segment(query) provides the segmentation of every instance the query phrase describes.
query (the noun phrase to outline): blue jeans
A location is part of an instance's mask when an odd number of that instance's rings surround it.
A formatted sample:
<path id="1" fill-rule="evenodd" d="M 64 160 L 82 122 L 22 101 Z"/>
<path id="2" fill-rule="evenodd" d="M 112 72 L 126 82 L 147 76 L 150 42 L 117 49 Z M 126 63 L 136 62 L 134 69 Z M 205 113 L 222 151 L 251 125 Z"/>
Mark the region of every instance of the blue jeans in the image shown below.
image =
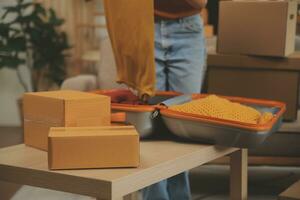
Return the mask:
<path id="1" fill-rule="evenodd" d="M 206 69 L 206 55 L 205 40 L 203 34 L 203 24 L 200 15 L 196 15 L 175 20 L 158 20 L 155 25 L 155 44 L 156 78 L 156 89 L 165 91 L 170 90 L 185 93 L 200 93 Z M 152 185 L 142 190 L 144 200 L 190 200 L 190 189 L 188 177 L 188 173 L 185 172 Z"/>

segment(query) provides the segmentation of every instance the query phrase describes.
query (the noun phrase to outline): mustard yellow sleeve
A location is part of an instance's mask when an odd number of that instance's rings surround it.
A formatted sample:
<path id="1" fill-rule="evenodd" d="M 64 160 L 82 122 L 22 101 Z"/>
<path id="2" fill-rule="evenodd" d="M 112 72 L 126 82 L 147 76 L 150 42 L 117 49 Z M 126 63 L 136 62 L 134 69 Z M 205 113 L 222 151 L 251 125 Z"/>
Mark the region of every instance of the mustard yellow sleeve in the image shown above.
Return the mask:
<path id="1" fill-rule="evenodd" d="M 140 96 L 146 94 L 150 96 L 154 96 L 155 86 L 154 45 L 154 8 L 153 1 L 149 0 L 105 0 L 104 2 L 108 32 L 110 37 L 115 58 L 116 61 L 118 81 L 120 83 L 124 83 L 130 87 L 137 90 Z"/>

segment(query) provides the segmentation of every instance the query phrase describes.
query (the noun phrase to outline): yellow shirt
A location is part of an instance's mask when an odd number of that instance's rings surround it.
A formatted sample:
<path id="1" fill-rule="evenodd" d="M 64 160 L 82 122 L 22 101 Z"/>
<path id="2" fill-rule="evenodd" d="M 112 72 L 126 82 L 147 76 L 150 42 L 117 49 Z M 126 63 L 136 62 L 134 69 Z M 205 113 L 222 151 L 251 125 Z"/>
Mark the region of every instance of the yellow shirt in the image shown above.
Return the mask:
<path id="1" fill-rule="evenodd" d="M 140 98 L 144 93 L 149 96 L 153 96 L 155 91 L 155 74 L 154 51 L 154 13 L 159 16 L 170 18 L 176 18 L 186 16 L 190 16 L 194 14 L 199 13 L 199 9 L 196 9 L 184 0 L 153 0 L 127 0 L 105 0 L 104 3 L 108 30 L 116 62 L 118 79 L 118 83 L 124 83 L 130 87 L 137 90 Z"/>
<path id="2" fill-rule="evenodd" d="M 137 90 L 140 98 L 144 94 L 151 96 L 153 96 L 155 91 L 155 74 L 154 51 L 154 19 L 153 15 L 154 11 L 153 0 L 105 0 L 104 3 L 108 30 L 116 62 L 118 79 L 118 83 L 124 83 L 130 87 Z"/>

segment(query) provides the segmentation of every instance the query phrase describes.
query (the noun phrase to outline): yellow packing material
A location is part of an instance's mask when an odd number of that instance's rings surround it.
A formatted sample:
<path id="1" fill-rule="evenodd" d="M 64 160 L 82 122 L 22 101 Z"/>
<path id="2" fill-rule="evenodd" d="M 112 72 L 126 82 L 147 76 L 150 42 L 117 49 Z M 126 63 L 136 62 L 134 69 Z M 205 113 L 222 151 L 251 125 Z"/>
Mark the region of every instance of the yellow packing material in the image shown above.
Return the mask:
<path id="1" fill-rule="evenodd" d="M 138 91 L 140 98 L 144 93 L 150 96 L 154 96 L 155 84 L 155 75 L 154 52 L 154 8 L 153 1 L 145 0 L 106 0 L 104 1 L 107 26 L 112 45 L 117 67 L 117 72 L 118 78 L 117 82 L 124 83 L 130 87 Z"/>
<path id="2" fill-rule="evenodd" d="M 209 96 L 186 103 L 179 105 L 175 105 L 170 107 L 171 110 L 187 113 L 195 114 L 204 116 L 211 117 L 239 122 L 254 124 L 264 124 L 270 121 L 274 117 L 272 113 L 267 112 L 261 113 L 254 108 L 239 103 L 228 101 L 230 100 L 214 95 L 209 95 Z"/>

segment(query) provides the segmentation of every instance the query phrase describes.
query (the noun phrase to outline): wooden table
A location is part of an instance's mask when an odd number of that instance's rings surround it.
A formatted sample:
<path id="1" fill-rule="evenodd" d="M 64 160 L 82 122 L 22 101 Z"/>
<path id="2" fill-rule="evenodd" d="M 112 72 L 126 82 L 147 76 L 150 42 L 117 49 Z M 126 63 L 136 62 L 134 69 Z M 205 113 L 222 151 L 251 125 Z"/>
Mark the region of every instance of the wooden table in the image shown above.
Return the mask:
<path id="1" fill-rule="evenodd" d="M 79 194 L 95 197 L 100 200 L 114 200 L 121 199 L 127 195 L 138 190 L 157 182 L 206 163 L 229 154 L 231 158 L 231 200 L 247 200 L 247 150 L 242 149 L 222 147 L 210 145 L 179 143 L 171 141 L 145 141 L 141 143 L 141 163 L 139 168 L 105 169 L 73 170 L 65 170 L 49 171 L 47 165 L 47 153 L 33 148 L 28 147 L 23 144 L 0 149 L 0 180 L 15 183 L 40 187 Z"/>

